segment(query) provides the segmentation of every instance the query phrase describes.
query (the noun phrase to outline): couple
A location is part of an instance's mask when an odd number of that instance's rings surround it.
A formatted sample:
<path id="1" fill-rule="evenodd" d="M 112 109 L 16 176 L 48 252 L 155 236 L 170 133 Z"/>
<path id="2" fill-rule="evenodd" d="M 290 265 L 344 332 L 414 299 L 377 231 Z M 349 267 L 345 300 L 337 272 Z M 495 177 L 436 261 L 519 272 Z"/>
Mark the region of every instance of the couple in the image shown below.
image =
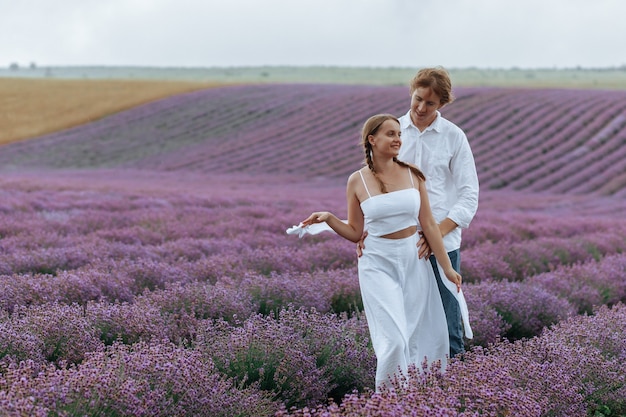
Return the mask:
<path id="1" fill-rule="evenodd" d="M 371 116 L 362 127 L 362 139 L 366 166 L 350 175 L 347 185 L 347 223 L 329 212 L 314 212 L 300 224 L 304 228 L 324 222 L 339 235 L 358 244 L 359 261 L 358 265 L 359 283 L 373 346 L 377 357 L 376 386 L 377 390 L 389 381 L 398 369 L 406 371 L 409 365 L 440 360 L 444 369 L 448 358 L 464 351 L 463 335 L 472 337 L 461 287 L 460 258 L 461 229 L 468 227 L 477 209 L 478 199 L 478 182 L 473 156 L 466 137 L 462 130 L 442 117 L 438 110 L 453 100 L 450 79 L 446 71 L 439 67 L 420 70 L 410 84 L 411 106 L 407 114 L 399 118 L 386 114 Z"/>

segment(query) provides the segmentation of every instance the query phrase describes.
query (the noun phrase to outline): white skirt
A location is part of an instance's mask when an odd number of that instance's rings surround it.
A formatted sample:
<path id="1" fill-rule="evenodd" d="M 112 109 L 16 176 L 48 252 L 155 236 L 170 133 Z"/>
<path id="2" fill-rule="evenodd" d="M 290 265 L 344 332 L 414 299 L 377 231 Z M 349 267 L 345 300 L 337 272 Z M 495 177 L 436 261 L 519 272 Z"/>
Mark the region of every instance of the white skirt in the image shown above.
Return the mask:
<path id="1" fill-rule="evenodd" d="M 364 243 L 365 248 L 358 262 L 359 283 L 366 316 L 374 350 L 377 358 L 376 383 L 377 390 L 389 381 L 393 374 L 399 370 L 405 372 L 410 364 L 416 364 L 419 368 L 425 359 L 430 364 L 435 361 L 441 361 L 442 370 L 446 366 L 449 344 L 447 325 L 442 302 L 432 268 L 428 259 L 419 259 L 417 244 L 419 237 L 417 233 L 407 238 L 399 239 L 387 239 L 368 235 Z"/>

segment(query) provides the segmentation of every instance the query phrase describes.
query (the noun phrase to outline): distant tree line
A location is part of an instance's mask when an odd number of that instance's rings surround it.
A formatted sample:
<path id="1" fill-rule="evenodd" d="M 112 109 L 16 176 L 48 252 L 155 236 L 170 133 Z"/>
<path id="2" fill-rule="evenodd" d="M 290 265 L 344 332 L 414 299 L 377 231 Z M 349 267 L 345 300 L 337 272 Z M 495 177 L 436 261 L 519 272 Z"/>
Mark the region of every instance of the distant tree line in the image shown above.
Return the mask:
<path id="1" fill-rule="evenodd" d="M 14 62 L 13 62 L 9 65 L 9 69 L 13 71 L 15 71 L 19 70 L 20 67 L 18 63 Z M 32 69 L 36 69 L 37 67 L 37 66 L 35 62 L 31 62 L 29 65 L 29 68 Z"/>

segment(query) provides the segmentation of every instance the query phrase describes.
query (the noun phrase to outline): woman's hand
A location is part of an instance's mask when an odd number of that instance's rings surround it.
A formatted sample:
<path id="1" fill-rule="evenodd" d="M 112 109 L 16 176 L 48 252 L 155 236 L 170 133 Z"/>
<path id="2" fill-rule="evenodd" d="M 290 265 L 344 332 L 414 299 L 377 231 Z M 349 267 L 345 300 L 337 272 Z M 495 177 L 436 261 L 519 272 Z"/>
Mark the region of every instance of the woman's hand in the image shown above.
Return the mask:
<path id="1" fill-rule="evenodd" d="M 462 279 L 461 275 L 454 270 L 453 268 L 449 268 L 448 270 L 444 271 L 445 274 L 448 280 L 449 280 L 455 284 L 457 288 L 457 292 L 460 292 Z"/>
<path id="2" fill-rule="evenodd" d="M 306 219 L 302 221 L 302 225 L 304 226 L 308 226 L 312 224 L 325 222 L 331 217 L 331 213 L 329 212 L 314 212 Z"/>

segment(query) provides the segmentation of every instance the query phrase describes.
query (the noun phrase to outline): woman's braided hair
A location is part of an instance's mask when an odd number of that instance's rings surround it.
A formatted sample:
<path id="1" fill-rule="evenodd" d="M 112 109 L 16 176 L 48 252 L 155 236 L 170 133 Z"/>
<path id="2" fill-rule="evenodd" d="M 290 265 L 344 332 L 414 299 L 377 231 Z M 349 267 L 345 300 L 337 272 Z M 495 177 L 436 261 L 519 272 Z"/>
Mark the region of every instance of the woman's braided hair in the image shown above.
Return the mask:
<path id="1" fill-rule="evenodd" d="M 399 120 L 394 116 L 390 114 L 378 114 L 369 118 L 364 124 L 362 130 L 362 143 L 365 154 L 365 163 L 368 167 L 379 184 L 382 193 L 387 193 L 385 185 L 381 179 L 378 176 L 374 166 L 372 152 L 372 147 L 368 139 L 370 135 L 375 135 L 384 122 L 388 120 L 393 120 L 399 124 Z M 401 166 L 409 168 L 420 180 L 425 181 L 425 176 L 419 169 L 400 160 L 395 157 L 392 159 Z"/>

